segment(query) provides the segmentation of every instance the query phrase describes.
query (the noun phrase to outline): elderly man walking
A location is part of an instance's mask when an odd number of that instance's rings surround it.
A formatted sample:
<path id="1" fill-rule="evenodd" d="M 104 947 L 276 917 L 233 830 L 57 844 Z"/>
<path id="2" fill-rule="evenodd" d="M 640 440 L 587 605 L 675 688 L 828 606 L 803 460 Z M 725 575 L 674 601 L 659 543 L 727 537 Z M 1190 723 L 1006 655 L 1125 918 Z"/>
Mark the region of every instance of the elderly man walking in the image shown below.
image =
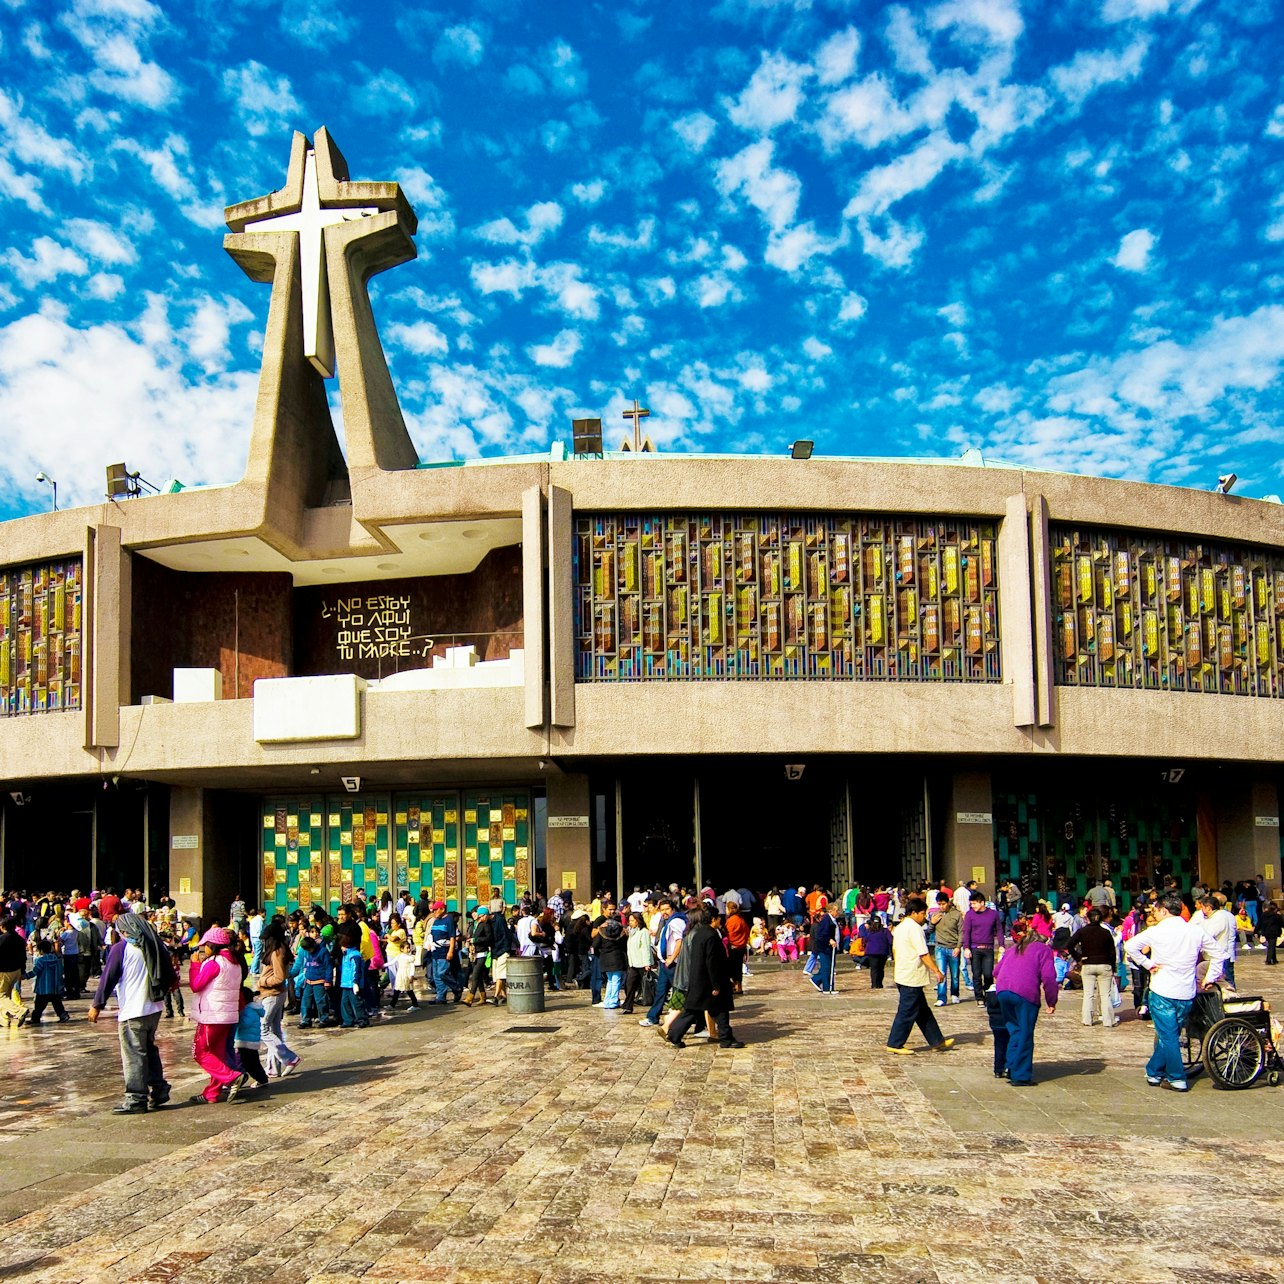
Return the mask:
<path id="1" fill-rule="evenodd" d="M 165 1105 L 170 1099 L 170 1086 L 165 1078 L 155 1036 L 166 994 L 177 981 L 170 958 L 150 924 L 133 912 L 116 915 L 113 925 L 121 939 L 108 951 L 99 985 L 87 1017 L 93 1023 L 114 993 L 118 1008 L 119 1041 L 125 1088 L 125 1101 L 112 1109 L 114 1114 L 146 1114 L 149 1098 L 153 1109 Z"/>
<path id="2" fill-rule="evenodd" d="M 1125 944 L 1125 954 L 1130 963 L 1149 972 L 1149 1010 L 1154 1028 L 1154 1049 L 1145 1069 L 1148 1084 L 1183 1092 L 1189 1090 L 1179 1040 L 1197 990 L 1196 969 L 1201 953 L 1209 962 L 1205 985 L 1211 986 L 1222 976 L 1223 960 L 1222 950 L 1208 931 L 1205 918 L 1197 914 L 1187 923 L 1181 918 L 1182 902 L 1176 891 L 1168 891 L 1158 901 L 1155 924 L 1132 936 Z"/>

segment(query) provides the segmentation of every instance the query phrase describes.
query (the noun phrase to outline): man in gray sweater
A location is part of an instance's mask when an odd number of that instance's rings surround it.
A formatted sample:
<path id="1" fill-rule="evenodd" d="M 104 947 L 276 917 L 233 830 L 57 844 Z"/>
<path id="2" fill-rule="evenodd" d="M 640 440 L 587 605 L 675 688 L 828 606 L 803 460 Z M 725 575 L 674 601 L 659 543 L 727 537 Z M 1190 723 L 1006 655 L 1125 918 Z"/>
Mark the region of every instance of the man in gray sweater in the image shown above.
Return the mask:
<path id="1" fill-rule="evenodd" d="M 959 987 L 962 916 L 954 902 L 945 893 L 941 892 L 936 895 L 940 912 L 935 920 L 935 954 L 937 965 L 943 976 L 937 987 L 937 997 L 936 1006 L 944 1006 L 946 1002 L 959 1003 Z"/>

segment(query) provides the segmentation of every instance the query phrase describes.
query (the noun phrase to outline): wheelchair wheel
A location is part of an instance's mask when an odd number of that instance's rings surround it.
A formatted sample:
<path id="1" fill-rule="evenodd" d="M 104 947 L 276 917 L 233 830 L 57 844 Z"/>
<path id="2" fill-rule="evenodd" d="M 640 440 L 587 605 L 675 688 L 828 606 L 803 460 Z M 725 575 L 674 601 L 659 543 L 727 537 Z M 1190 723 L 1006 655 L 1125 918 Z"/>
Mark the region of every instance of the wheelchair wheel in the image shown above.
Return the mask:
<path id="1" fill-rule="evenodd" d="M 1207 1031 L 1203 1041 L 1203 1060 L 1213 1080 L 1218 1086 L 1229 1089 L 1242 1089 L 1251 1086 L 1261 1074 L 1266 1065 L 1266 1052 L 1259 1033 L 1248 1021 L 1235 1017 L 1227 1017 L 1216 1023 Z"/>

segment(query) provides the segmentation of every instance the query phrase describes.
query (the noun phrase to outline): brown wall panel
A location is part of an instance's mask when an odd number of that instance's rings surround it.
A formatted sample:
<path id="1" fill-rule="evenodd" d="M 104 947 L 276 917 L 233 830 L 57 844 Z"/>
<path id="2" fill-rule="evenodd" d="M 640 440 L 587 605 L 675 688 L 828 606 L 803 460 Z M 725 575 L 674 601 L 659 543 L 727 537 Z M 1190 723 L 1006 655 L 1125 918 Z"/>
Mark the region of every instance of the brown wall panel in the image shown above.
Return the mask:
<path id="1" fill-rule="evenodd" d="M 146 694 L 173 697 L 172 669 L 181 667 L 218 668 L 221 673 L 224 698 L 251 697 L 255 679 L 288 676 L 292 649 L 291 575 L 279 573 L 188 573 L 174 571 L 144 557 L 133 557 L 132 603 L 133 607 L 132 685 L 135 700 Z"/>

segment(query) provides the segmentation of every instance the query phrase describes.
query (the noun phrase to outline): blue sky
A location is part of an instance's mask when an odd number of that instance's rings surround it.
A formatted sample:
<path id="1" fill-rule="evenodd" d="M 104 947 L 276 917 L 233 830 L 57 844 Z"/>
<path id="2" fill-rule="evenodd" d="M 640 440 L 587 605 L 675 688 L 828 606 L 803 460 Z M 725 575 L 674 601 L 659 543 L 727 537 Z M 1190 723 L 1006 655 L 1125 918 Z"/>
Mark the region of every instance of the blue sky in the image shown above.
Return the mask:
<path id="1" fill-rule="evenodd" d="M 953 0 L 914 5 L 741 0 L 711 5 L 619 3 L 324 6 L 297 0 L 194 0 L 163 8 L 143 0 L 0 0 L 0 481 L 0 517 L 49 506 L 37 470 L 57 478 L 63 503 L 95 501 L 106 464 L 122 458 L 153 481 L 231 482 L 243 469 L 269 291 L 247 280 L 221 249 L 222 207 L 282 185 L 292 129 L 330 128 L 356 178 L 400 180 L 419 216 L 418 259 L 374 280 L 375 311 L 409 426 L 425 460 L 526 453 L 568 436 L 571 416 L 602 414 L 613 445 L 627 398 L 643 398 L 661 450 L 780 452 L 797 436 L 816 439 L 818 453 L 955 456 L 970 447 L 1018 464 L 1208 488 L 1232 468 L 1249 496 L 1283 491 L 1284 397 L 1284 23 L 1266 0 L 1094 0 L 1090 3 Z"/>

